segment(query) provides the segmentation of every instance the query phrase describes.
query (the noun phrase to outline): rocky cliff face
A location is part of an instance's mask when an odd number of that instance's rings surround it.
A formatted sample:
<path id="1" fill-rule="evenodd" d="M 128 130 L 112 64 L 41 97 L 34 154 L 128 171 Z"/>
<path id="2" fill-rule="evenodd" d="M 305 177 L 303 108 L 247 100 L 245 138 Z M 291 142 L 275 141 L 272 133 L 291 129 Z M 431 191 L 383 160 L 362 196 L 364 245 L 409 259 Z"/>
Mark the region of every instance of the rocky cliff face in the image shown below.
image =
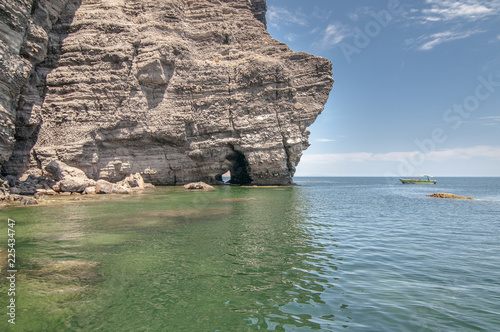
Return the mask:
<path id="1" fill-rule="evenodd" d="M 29 137 L 34 137 L 40 122 L 39 116 L 39 108 L 43 102 L 40 98 L 44 89 L 44 74 L 36 71 L 37 65 L 52 55 L 48 53 L 49 43 L 49 35 L 55 22 L 60 19 L 62 11 L 67 8 L 68 0 L 42 0 L 38 1 L 30 0 L 0 0 L 0 7 L 0 144 L 0 165 L 6 161 L 16 152 L 15 145 Z"/>
<path id="2" fill-rule="evenodd" d="M 26 171 L 42 170 L 53 160 L 59 160 L 84 171 L 89 178 L 117 181 L 132 173 L 141 173 L 146 181 L 158 184 L 181 184 L 200 180 L 215 184 L 227 170 L 231 170 L 232 182 L 243 184 L 290 184 L 303 150 L 309 146 L 307 129 L 322 110 L 332 87 L 331 64 L 328 60 L 303 53 L 292 52 L 287 46 L 271 38 L 265 27 L 266 0 L 0 0 L 0 120 L 2 124 L 0 135 L 0 160 L 3 174 L 19 175 Z"/>

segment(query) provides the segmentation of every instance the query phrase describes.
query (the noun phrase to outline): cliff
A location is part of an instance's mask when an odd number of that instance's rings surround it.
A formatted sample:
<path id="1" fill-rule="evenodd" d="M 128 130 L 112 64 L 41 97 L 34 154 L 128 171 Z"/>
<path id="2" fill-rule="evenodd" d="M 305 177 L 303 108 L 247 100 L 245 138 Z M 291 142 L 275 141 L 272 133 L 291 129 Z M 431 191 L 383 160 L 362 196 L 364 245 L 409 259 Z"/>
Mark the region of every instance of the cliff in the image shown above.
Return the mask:
<path id="1" fill-rule="evenodd" d="M 322 111 L 332 87 L 331 64 L 328 60 L 292 50 L 267 34 L 265 23 L 266 0 L 0 0 L 0 123 L 0 160 L 2 173 L 19 176 L 23 173 L 40 174 L 52 160 L 58 160 L 84 171 L 89 178 L 116 182 L 133 173 L 140 173 L 146 181 L 158 184 L 181 184 L 200 180 L 215 184 L 227 170 L 231 170 L 232 182 L 242 184 L 290 184 L 303 150 L 309 146 L 307 129 Z"/>

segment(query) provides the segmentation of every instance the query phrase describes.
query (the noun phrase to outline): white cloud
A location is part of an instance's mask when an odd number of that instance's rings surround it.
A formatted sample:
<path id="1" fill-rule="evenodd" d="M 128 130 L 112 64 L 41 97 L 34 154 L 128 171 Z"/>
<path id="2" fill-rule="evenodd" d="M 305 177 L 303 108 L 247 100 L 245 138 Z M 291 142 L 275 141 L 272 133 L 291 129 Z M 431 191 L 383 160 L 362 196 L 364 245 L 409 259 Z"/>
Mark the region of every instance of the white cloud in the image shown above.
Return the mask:
<path id="1" fill-rule="evenodd" d="M 500 116 L 488 116 L 484 117 L 480 117 L 481 120 L 487 120 L 487 122 L 483 123 L 483 125 L 488 126 L 500 126 Z"/>
<path id="2" fill-rule="evenodd" d="M 320 138 L 315 140 L 317 142 L 324 142 L 322 143 L 327 142 L 335 142 L 335 140 L 331 139 L 324 138 Z"/>
<path id="3" fill-rule="evenodd" d="M 480 30 L 460 31 L 452 31 L 447 31 L 436 33 L 429 35 L 424 35 L 414 39 L 410 39 L 406 41 L 407 45 L 412 45 L 419 50 L 428 51 L 443 43 L 461 39 L 467 38 L 473 35 L 484 32 Z"/>
<path id="4" fill-rule="evenodd" d="M 487 120 L 500 121 L 500 116 L 488 116 L 484 117 L 482 117 L 479 119 Z"/>
<path id="5" fill-rule="evenodd" d="M 378 161 L 402 161 L 407 158 L 419 152 L 395 152 L 380 154 L 365 152 L 360 152 L 358 153 L 332 154 L 320 154 L 304 155 L 301 160 L 301 164 L 302 163 L 329 164 L 341 162 L 355 162 Z"/>
<path id="6" fill-rule="evenodd" d="M 329 24 L 323 32 L 323 36 L 319 45 L 323 46 L 332 47 L 342 42 L 346 38 L 352 35 L 352 30 L 346 26 L 337 22 Z"/>
<path id="7" fill-rule="evenodd" d="M 408 17 L 410 22 L 427 25 L 428 29 L 440 29 L 425 35 L 407 40 L 406 43 L 416 49 L 425 51 L 430 50 L 441 44 L 461 39 L 464 39 L 487 31 L 478 29 L 478 27 L 489 26 L 481 23 L 496 17 L 500 14 L 500 2 L 496 0 L 427 0 L 423 9 L 410 11 Z"/>
<path id="8" fill-rule="evenodd" d="M 458 159 L 469 159 L 477 157 L 481 158 L 496 159 L 500 160 L 500 147 L 488 146 L 475 146 L 477 147 L 463 148 L 459 148 L 443 150 L 434 151 L 425 156 L 430 160 L 439 161 Z"/>
<path id="9" fill-rule="evenodd" d="M 284 25 L 293 25 L 308 26 L 309 23 L 305 15 L 299 11 L 293 13 L 288 10 L 284 8 L 273 6 L 269 6 L 267 12 L 267 21 L 269 25 L 278 28 Z"/>
<path id="10" fill-rule="evenodd" d="M 406 160 L 419 160 L 423 156 L 424 161 L 435 161 L 440 162 L 454 160 L 477 158 L 486 158 L 500 160 L 500 146 L 475 146 L 477 147 L 448 149 L 433 151 L 427 154 L 418 151 L 400 152 L 378 153 L 361 152 L 357 153 L 333 154 L 314 154 L 310 155 L 306 154 L 301 158 L 301 164 L 332 164 L 344 162 L 353 162 L 358 163 L 378 161 L 391 162 L 402 162 Z"/>
<path id="11" fill-rule="evenodd" d="M 427 3 L 431 4 L 431 8 L 425 9 L 422 10 L 424 20 L 429 21 L 448 21 L 458 19 L 463 19 L 474 20 L 482 18 L 486 16 L 495 14 L 495 11 L 488 1 L 470 0 L 455 1 L 445 0 L 428 0 Z"/>
<path id="12" fill-rule="evenodd" d="M 293 42 L 297 37 L 297 35 L 293 33 L 289 33 L 285 35 L 285 40 L 289 42 Z"/>

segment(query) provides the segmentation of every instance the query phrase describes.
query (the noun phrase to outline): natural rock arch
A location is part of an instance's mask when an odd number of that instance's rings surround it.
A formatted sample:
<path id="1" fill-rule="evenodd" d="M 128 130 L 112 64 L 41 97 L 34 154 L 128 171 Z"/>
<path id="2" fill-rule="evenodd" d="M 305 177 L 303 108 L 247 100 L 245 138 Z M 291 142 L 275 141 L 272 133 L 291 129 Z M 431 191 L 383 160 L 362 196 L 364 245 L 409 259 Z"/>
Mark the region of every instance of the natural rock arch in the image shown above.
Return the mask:
<path id="1" fill-rule="evenodd" d="M 228 160 L 233 161 L 233 165 L 230 171 L 231 177 L 229 181 L 230 184 L 247 185 L 252 183 L 252 179 L 250 175 L 251 171 L 250 167 L 248 163 L 244 154 L 238 151 L 234 151 L 234 154 L 229 157 L 228 156 Z"/>

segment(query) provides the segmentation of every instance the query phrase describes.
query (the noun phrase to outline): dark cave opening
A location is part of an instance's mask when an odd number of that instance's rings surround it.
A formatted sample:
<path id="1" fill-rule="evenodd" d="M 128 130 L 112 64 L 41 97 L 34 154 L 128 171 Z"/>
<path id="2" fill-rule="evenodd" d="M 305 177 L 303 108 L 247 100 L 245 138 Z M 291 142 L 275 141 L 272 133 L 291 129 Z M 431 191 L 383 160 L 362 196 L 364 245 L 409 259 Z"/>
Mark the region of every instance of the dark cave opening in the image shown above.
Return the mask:
<path id="1" fill-rule="evenodd" d="M 233 151 L 235 152 L 233 156 L 234 160 L 233 166 L 230 170 L 231 178 L 229 181 L 230 184 L 246 185 L 251 184 L 252 180 L 250 176 L 250 168 L 244 154 L 238 151 Z"/>
<path id="2" fill-rule="evenodd" d="M 226 159 L 232 162 L 232 166 L 230 170 L 229 169 L 230 179 L 225 183 L 236 185 L 248 185 L 252 183 L 252 179 L 250 176 L 250 168 L 244 154 L 238 151 L 234 150 L 234 152 L 226 157 Z M 223 180 L 222 176 L 228 172 L 226 171 L 215 178 L 220 181 Z"/>

